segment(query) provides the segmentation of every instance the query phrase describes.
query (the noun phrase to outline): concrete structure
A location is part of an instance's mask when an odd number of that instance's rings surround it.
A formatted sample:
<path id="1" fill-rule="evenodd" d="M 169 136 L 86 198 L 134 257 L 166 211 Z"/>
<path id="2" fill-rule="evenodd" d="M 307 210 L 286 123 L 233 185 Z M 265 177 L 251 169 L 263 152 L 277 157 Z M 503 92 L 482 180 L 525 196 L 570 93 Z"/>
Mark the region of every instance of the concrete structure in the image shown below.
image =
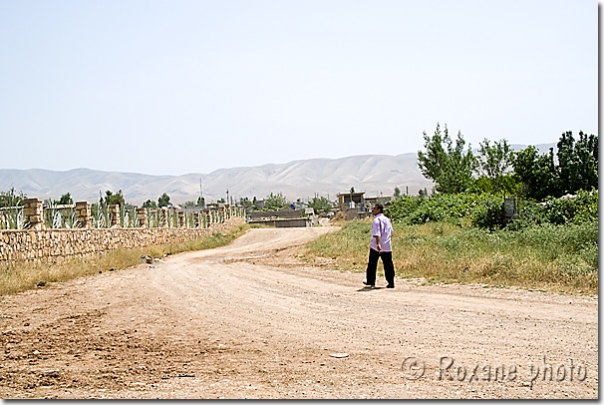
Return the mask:
<path id="1" fill-rule="evenodd" d="M 24 199 L 23 203 L 24 221 L 28 229 L 37 230 L 44 229 L 42 200 L 35 198 Z"/>
<path id="2" fill-rule="evenodd" d="M 337 195 L 338 207 L 340 211 L 344 211 L 350 208 L 357 208 L 357 210 L 363 209 L 365 200 L 364 196 L 365 192 L 357 192 L 353 193 L 347 192 L 349 193 L 340 193 Z M 351 207 L 351 201 L 354 204 Z"/>

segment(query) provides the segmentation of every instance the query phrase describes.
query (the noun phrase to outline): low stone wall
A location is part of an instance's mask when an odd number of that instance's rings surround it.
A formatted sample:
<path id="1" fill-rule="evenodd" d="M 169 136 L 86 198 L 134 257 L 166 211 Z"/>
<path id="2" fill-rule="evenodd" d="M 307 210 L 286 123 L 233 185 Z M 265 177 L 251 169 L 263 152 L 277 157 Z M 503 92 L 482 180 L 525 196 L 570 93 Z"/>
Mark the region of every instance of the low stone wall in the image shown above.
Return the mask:
<path id="1" fill-rule="evenodd" d="M 277 218 L 279 219 L 257 219 L 248 221 L 248 224 L 257 224 L 262 225 L 279 228 L 304 227 L 309 227 L 313 226 L 312 219 L 308 218 L 282 219 Z"/>
<path id="2" fill-rule="evenodd" d="M 0 231 L 0 267 L 13 263 L 24 262 L 59 262 L 66 258 L 73 257 L 86 257 L 104 252 L 121 248 L 131 248 L 182 242 L 219 232 L 226 232 L 245 223 L 245 219 L 238 217 L 233 217 L 221 224 L 214 224 L 209 228 L 130 228 L 98 229 L 59 229 L 37 230 L 8 230 Z"/>
<path id="3" fill-rule="evenodd" d="M 250 218 L 254 220 L 266 218 L 285 218 L 289 219 L 296 218 L 301 218 L 303 211 L 301 210 L 296 210 L 286 209 L 288 210 L 274 211 L 254 211 L 249 214 Z"/>

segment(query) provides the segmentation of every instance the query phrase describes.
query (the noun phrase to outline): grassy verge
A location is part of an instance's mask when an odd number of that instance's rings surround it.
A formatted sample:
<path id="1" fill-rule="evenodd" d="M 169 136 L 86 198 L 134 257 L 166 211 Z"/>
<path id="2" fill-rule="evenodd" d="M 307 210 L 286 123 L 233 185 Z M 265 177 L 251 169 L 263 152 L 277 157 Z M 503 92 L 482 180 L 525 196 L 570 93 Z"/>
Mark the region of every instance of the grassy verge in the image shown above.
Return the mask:
<path id="1" fill-rule="evenodd" d="M 506 231 L 490 232 L 474 228 L 465 228 L 445 223 L 431 223 L 407 226 L 395 223 L 393 239 L 393 254 L 397 278 L 422 278 L 427 283 L 485 284 L 491 286 L 515 286 L 533 289 L 573 293 L 598 294 L 598 222 L 591 222 L 578 225 L 550 225 L 538 226 L 515 232 Z M 301 258 L 311 263 L 351 272 L 364 272 L 366 267 L 371 226 L 369 220 L 347 222 L 340 231 L 322 236 L 305 246 Z M 383 271 L 381 263 L 378 271 Z"/>
<path id="2" fill-rule="evenodd" d="M 0 296 L 24 291 L 54 282 L 61 282 L 87 275 L 96 274 L 105 271 L 121 270 L 141 263 L 140 255 L 147 255 L 157 258 L 182 252 L 209 249 L 225 245 L 243 234 L 249 229 L 249 225 L 241 225 L 225 234 L 218 233 L 208 236 L 179 243 L 150 246 L 132 249 L 114 250 L 92 258 L 72 258 L 56 264 L 45 263 L 41 264 L 19 264 L 0 270 Z"/>

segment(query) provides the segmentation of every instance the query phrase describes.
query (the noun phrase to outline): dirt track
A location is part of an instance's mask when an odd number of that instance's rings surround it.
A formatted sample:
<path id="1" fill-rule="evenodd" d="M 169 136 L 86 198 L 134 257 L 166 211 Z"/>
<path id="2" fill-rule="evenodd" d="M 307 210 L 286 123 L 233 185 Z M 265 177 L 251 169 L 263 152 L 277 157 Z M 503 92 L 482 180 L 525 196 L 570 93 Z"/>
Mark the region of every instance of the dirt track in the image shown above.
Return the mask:
<path id="1" fill-rule="evenodd" d="M 422 286 L 397 279 L 396 289 L 361 289 L 363 275 L 307 267 L 295 260 L 296 247 L 332 229 L 331 228 L 253 229 L 227 247 L 172 256 L 154 265 L 103 274 L 3 298 L 0 308 L 2 348 L 0 370 L 0 398 L 489 398 L 598 398 L 598 304 L 595 298 L 473 286 Z M 543 381 L 544 359 L 551 367 Z M 531 385 L 537 369 L 541 372 Z M 343 359 L 330 355 L 347 354 Z"/>

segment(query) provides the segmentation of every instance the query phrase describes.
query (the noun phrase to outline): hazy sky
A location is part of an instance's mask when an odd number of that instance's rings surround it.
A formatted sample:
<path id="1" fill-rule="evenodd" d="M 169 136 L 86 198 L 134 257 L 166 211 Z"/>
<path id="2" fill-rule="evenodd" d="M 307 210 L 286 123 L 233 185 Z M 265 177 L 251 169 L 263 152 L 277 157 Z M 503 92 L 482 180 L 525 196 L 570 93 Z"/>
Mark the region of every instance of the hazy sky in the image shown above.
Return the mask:
<path id="1" fill-rule="evenodd" d="M 55 1 L 0 0 L 0 168 L 67 170 L 77 168 L 156 174 L 208 173 L 219 168 L 250 166 L 314 158 L 336 158 L 355 155 L 415 153 L 423 147 L 422 131 L 432 134 L 438 121 L 454 135 L 460 130 L 474 148 L 485 138 L 519 144 L 556 143 L 563 131 L 598 133 L 598 3 L 594 0 L 393 0 L 319 0 L 215 0 L 138 0 Z"/>

